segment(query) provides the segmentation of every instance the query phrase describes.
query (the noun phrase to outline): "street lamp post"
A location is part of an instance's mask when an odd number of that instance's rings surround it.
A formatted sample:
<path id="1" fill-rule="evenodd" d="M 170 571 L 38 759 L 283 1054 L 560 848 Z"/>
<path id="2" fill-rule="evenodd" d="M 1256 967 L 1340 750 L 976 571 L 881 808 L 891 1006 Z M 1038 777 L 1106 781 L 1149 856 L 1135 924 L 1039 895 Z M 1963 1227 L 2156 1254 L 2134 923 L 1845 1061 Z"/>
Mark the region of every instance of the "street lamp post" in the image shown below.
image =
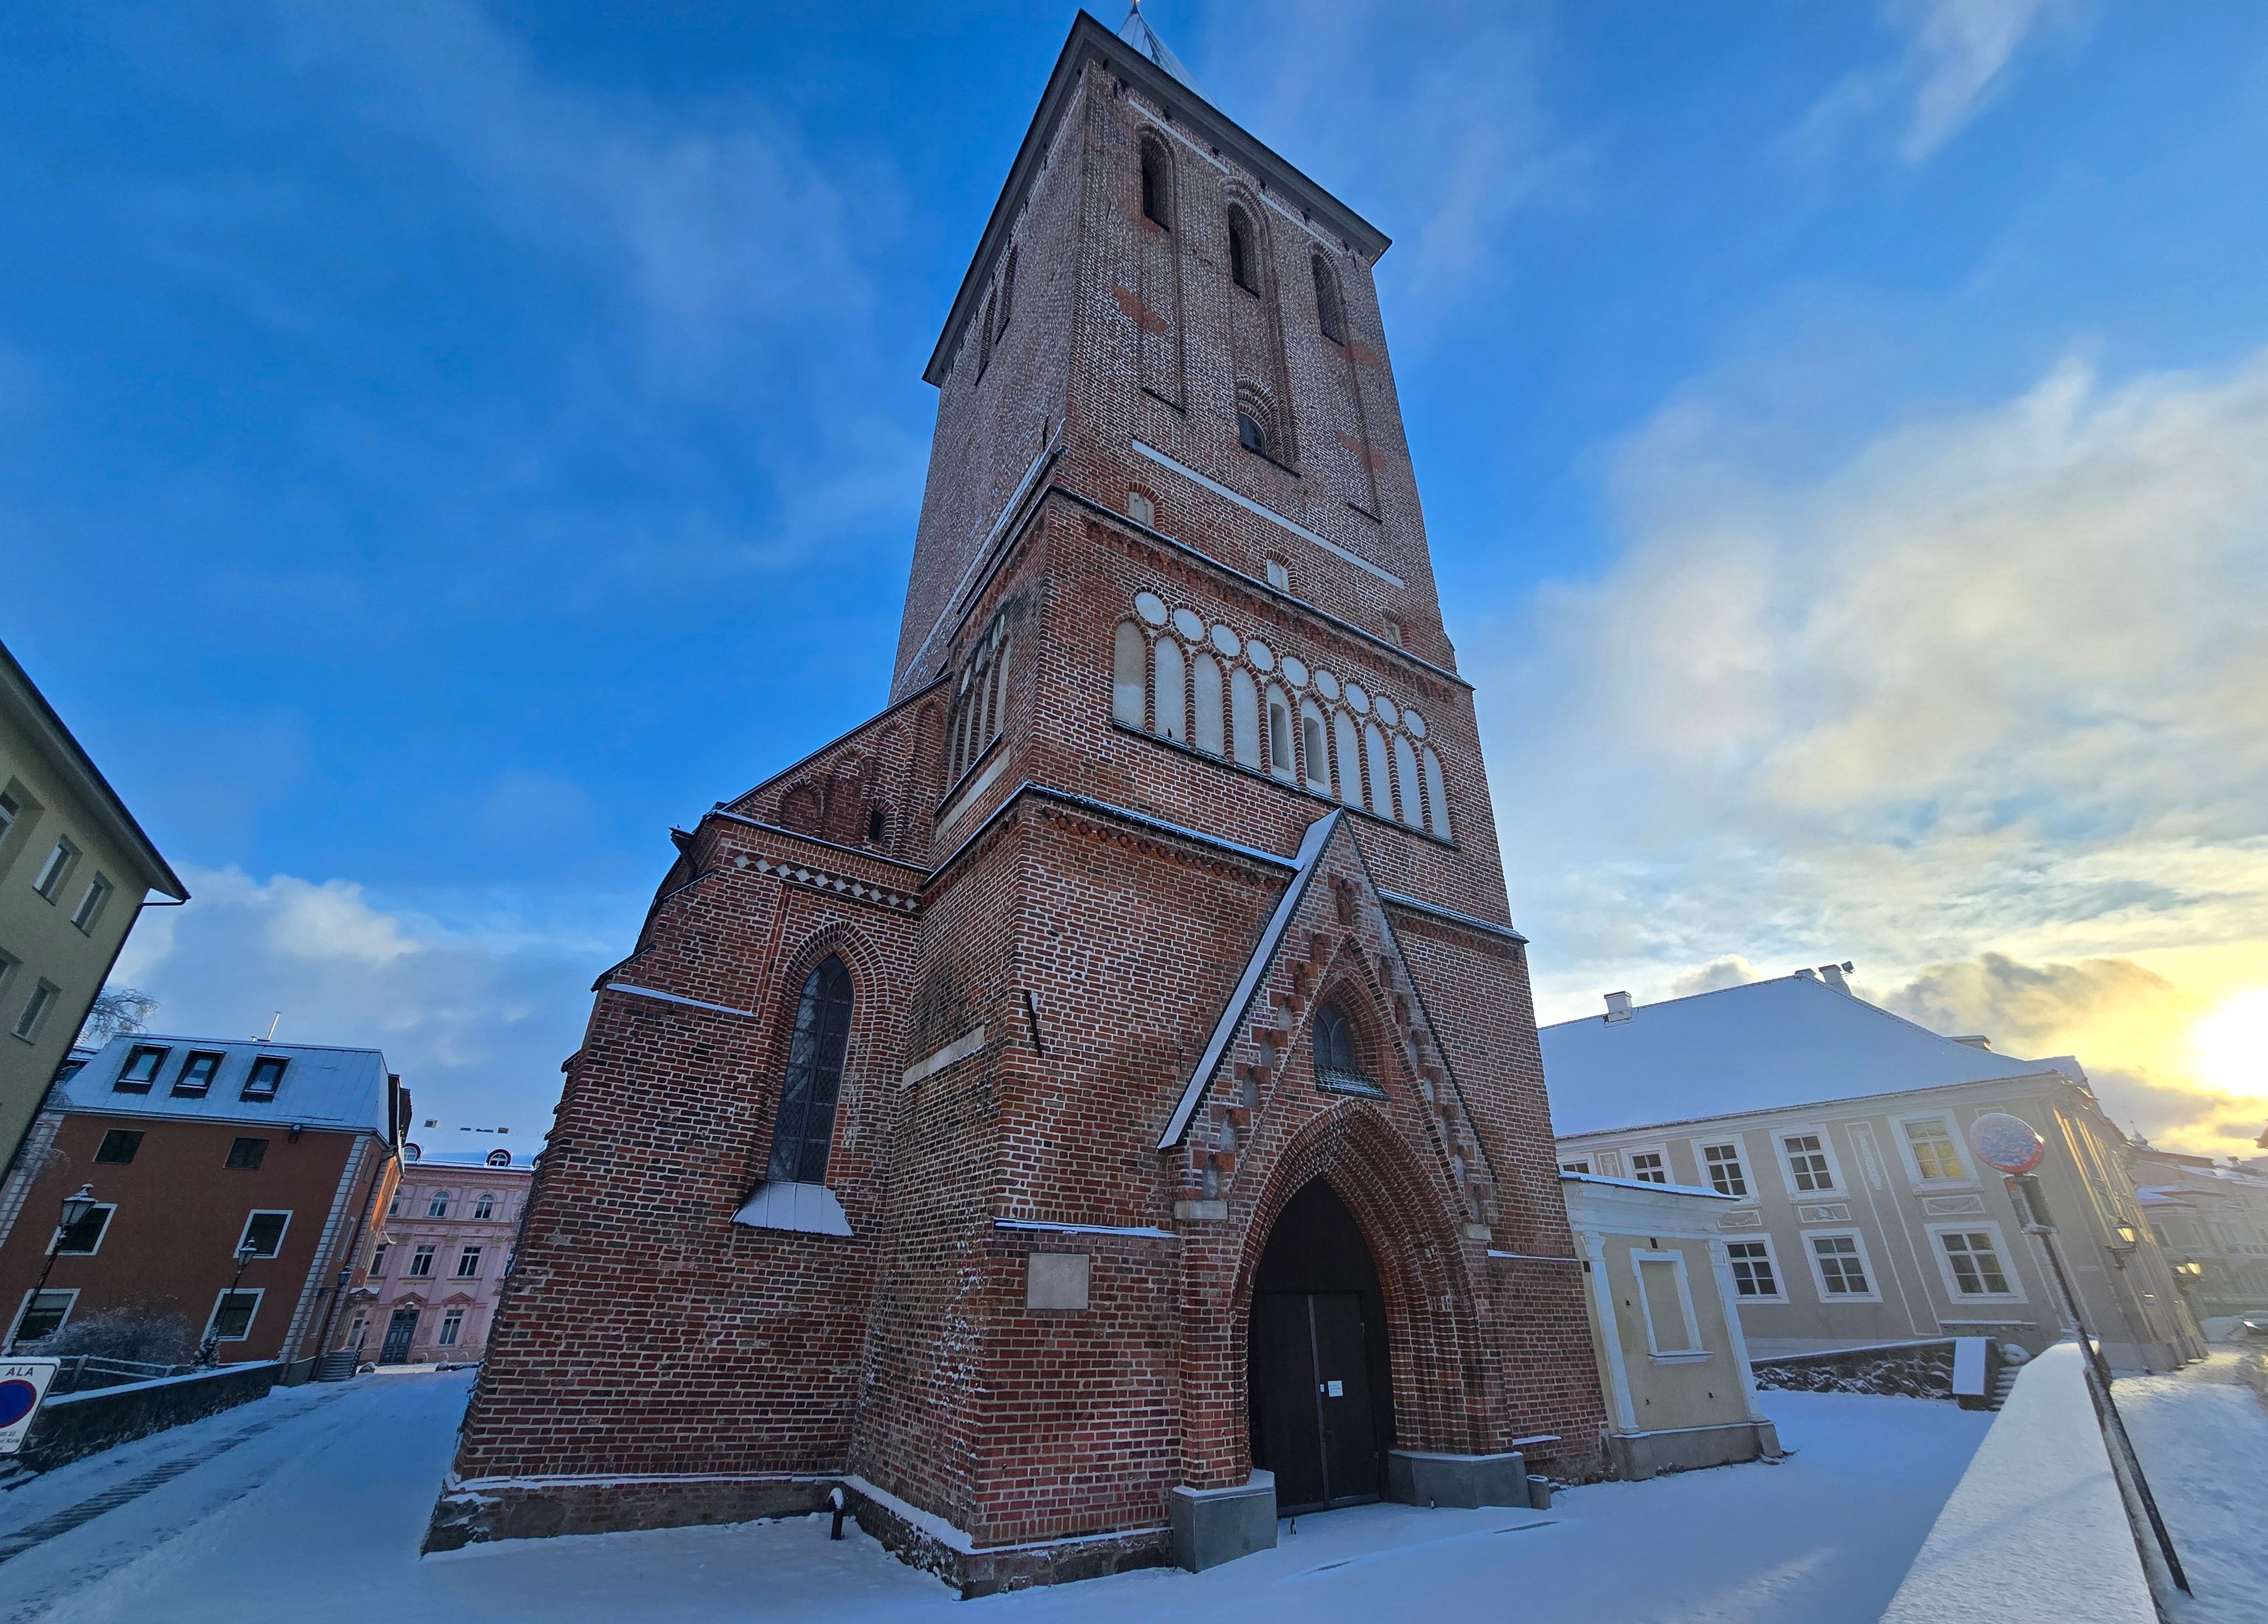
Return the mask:
<path id="1" fill-rule="evenodd" d="M 248 1233 L 235 1251 L 237 1269 L 227 1293 L 224 1294 L 210 1326 L 199 1351 L 198 1364 L 210 1369 L 217 1364 L 219 1314 L 227 1309 L 235 1295 L 248 1265 L 259 1254 L 257 1245 Z"/>
<path id="2" fill-rule="evenodd" d="M 78 1191 L 62 1200 L 59 1227 L 48 1250 L 47 1260 L 32 1294 L 11 1332 L 5 1352 L 11 1356 L 15 1351 L 23 1321 L 36 1309 L 59 1253 L 63 1236 L 85 1220 L 98 1204 L 89 1184 L 83 1184 Z"/>

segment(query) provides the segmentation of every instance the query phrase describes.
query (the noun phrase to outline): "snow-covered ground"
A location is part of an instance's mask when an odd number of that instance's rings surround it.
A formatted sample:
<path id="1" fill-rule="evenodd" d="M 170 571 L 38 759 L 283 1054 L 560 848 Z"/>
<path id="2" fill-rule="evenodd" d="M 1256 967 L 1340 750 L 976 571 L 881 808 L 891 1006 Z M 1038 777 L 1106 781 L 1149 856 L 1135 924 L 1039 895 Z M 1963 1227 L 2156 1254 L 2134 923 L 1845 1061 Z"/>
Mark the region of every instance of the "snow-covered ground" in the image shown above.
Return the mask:
<path id="1" fill-rule="evenodd" d="M 2171 1376 L 2119 1379 L 2114 1393 L 2197 1598 L 2182 1608 L 2182 1617 L 2205 1624 L 2268 1624 L 2268 1412 L 2250 1390 L 2235 1383 L 2235 1353 L 2222 1347 L 2207 1361 Z"/>
<path id="2" fill-rule="evenodd" d="M 501 1544 L 420 1561 L 416 1553 L 471 1380 L 455 1373 L 373 1376 L 341 1387 L 306 1386 L 59 1471 L 0 1497 L 0 1551 L 10 1536 L 267 1422 L 261 1431 L 0 1564 L 0 1620 L 294 1624 L 359 1604 L 410 1617 L 578 1624 L 710 1620 L 968 1620 L 1289 1619 L 1302 1624 L 1408 1618 L 1438 1611 L 1544 1624 L 1627 1620 L 1866 1624 L 1876 1620 L 1991 1420 L 1927 1400 L 1781 1392 L 1764 1394 L 1791 1458 L 1631 1484 L 1599 1485 L 1564 1494 L 1550 1511 L 1425 1511 L 1385 1504 L 1301 1519 L 1275 1550 L 1197 1576 L 1159 1570 L 965 1603 L 857 1533 L 830 1545 L 824 1519 Z"/>

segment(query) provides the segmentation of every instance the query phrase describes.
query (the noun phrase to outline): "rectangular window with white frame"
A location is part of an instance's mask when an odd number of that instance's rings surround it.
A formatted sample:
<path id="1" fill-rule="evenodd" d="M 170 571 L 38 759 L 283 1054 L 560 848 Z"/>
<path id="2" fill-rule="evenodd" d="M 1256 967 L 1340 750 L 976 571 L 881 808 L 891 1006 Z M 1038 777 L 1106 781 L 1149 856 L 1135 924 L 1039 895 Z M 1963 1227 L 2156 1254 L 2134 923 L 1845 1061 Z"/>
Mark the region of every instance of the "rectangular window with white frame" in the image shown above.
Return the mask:
<path id="1" fill-rule="evenodd" d="M 432 1273 L 436 1245 L 430 1243 L 417 1244 L 413 1251 L 407 1273 L 411 1278 L 429 1278 Z"/>
<path id="2" fill-rule="evenodd" d="M 1970 1220 L 1963 1222 L 1926 1225 L 1941 1277 L 1949 1295 L 1956 1300 L 2020 1303 L 2026 1300 L 1998 1224 L 1989 1220 Z"/>
<path id="3" fill-rule="evenodd" d="M 83 933 L 90 933 L 99 919 L 114 888 L 108 878 L 99 872 L 92 878 L 72 917 L 72 925 Z"/>
<path id="4" fill-rule="evenodd" d="M 460 1309 L 453 1309 L 445 1312 L 435 1340 L 437 1347 L 452 1347 L 457 1344 L 464 1320 L 464 1311 Z"/>
<path id="5" fill-rule="evenodd" d="M 1841 1192 L 1844 1187 L 1833 1148 L 1826 1129 L 1822 1126 L 1795 1131 L 1783 1131 L 1774 1137 L 1791 1195 L 1799 1196 Z"/>
<path id="6" fill-rule="evenodd" d="M 1570 1173 L 1587 1176 L 1593 1172 L 1591 1162 L 1587 1158 L 1574 1158 L 1560 1163 L 1560 1170 L 1565 1173 Z"/>
<path id="7" fill-rule="evenodd" d="M 11 1337 L 13 1342 L 32 1343 L 55 1333 L 67 1322 L 79 1294 L 77 1288 L 26 1291 L 11 1329 Z"/>
<path id="8" fill-rule="evenodd" d="M 99 1252 L 113 1216 L 117 1209 L 114 1202 L 94 1205 L 78 1222 L 66 1229 L 57 1228 L 50 1251 L 55 1255 L 92 1256 Z"/>
<path id="9" fill-rule="evenodd" d="M 249 1338 L 265 1288 L 225 1290 L 218 1294 L 207 1329 L 207 1335 L 218 1341 L 240 1341 Z"/>
<path id="10" fill-rule="evenodd" d="M 0 993 L 4 993 L 11 985 L 14 973 L 20 964 L 21 961 L 4 952 L 0 952 Z"/>
<path id="11" fill-rule="evenodd" d="M 1808 1259 L 1822 1301 L 1827 1303 L 1862 1302 L 1879 1303 L 1881 1299 L 1862 1236 L 1856 1231 L 1808 1231 L 1804 1236 Z"/>
<path id="12" fill-rule="evenodd" d="M 1771 1240 L 1767 1236 L 1726 1242 L 1727 1258 L 1738 1299 L 1742 1301 L 1783 1303 L 1788 1301 Z"/>
<path id="13" fill-rule="evenodd" d="M 261 1210 L 249 1214 L 238 1249 L 239 1255 L 247 1243 L 252 1246 L 254 1258 L 274 1259 L 279 1255 L 291 1215 L 291 1211 Z"/>
<path id="14" fill-rule="evenodd" d="M 1949 1118 L 1940 1116 L 1901 1118 L 1896 1124 L 1896 1137 L 1911 1178 L 1921 1185 L 1937 1185 L 1972 1180 L 1958 1136 Z"/>
<path id="15" fill-rule="evenodd" d="M 1666 1145 L 1642 1145 L 1627 1148 L 1624 1153 L 1628 1176 L 1633 1181 L 1666 1185 L 1671 1183 Z"/>
<path id="16" fill-rule="evenodd" d="M 37 873 L 33 881 L 33 891 L 50 903 L 54 902 L 77 861 L 80 853 L 75 844 L 66 838 L 59 839 Z"/>
<path id="17" fill-rule="evenodd" d="M 1640 1306 L 1646 1331 L 1650 1355 L 1659 1360 L 1672 1361 L 1705 1359 L 1709 1354 L 1702 1346 L 1683 1256 L 1678 1252 L 1633 1250 L 1631 1256 L 1639 1287 Z"/>
<path id="18" fill-rule="evenodd" d="M 1754 1194 L 1746 1168 L 1743 1145 L 1737 1135 L 1723 1140 L 1693 1141 L 1696 1161 L 1711 1187 L 1720 1194 L 1742 1200 L 1750 1199 Z"/>
<path id="19" fill-rule="evenodd" d="M 61 995 L 60 988 L 42 978 L 33 988 L 12 1030 L 14 1036 L 27 1042 L 35 1041 L 48 1015 Z"/>
<path id="20" fill-rule="evenodd" d="M 459 1279 L 478 1278 L 483 1249 L 476 1244 L 461 1247 L 454 1276 Z"/>

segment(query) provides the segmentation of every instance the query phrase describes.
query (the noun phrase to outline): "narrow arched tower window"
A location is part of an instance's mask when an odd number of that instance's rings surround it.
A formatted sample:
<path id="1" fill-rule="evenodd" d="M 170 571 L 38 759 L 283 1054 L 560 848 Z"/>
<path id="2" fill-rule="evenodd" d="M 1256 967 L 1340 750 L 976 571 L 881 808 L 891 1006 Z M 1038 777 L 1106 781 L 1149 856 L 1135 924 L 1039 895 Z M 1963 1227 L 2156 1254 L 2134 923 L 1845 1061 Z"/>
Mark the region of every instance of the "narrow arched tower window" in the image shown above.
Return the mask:
<path id="1" fill-rule="evenodd" d="M 1318 1007 L 1313 1026 L 1314 1071 L 1321 1079 L 1359 1078 L 1362 1076 L 1357 1056 L 1352 1028 L 1334 1002 L 1326 1000 Z"/>
<path id="2" fill-rule="evenodd" d="M 995 337 L 1005 332 L 1011 321 L 1019 257 L 1019 248 L 1012 247 L 1007 255 L 999 287 L 997 318 L 995 325 Z"/>
<path id="3" fill-rule="evenodd" d="M 1228 215 L 1228 233 L 1230 264 L 1233 280 L 1236 285 L 1256 294 L 1260 292 L 1257 265 L 1253 251 L 1251 229 L 1241 210 L 1233 209 Z"/>
<path id="4" fill-rule="evenodd" d="M 806 978 L 799 1001 L 772 1144 L 769 1177 L 776 1182 L 824 1183 L 847 1045 L 852 1000 L 850 978 L 840 957 L 830 955 Z"/>
<path id="5" fill-rule="evenodd" d="M 1116 631 L 1114 644 L 1113 718 L 1135 728 L 1145 724 L 1147 652 L 1145 639 L 1131 621 L 1121 623 Z"/>
<path id="6" fill-rule="evenodd" d="M 1346 343 L 1344 312 L 1335 277 L 1322 255 L 1312 256 L 1311 262 L 1319 326 L 1324 336 L 1336 343 Z"/>
<path id="7" fill-rule="evenodd" d="M 1144 217 L 1152 223 L 1170 231 L 1170 180 L 1167 158 L 1161 144 L 1153 139 L 1145 139 L 1141 143 L 1140 158 L 1141 206 Z"/>

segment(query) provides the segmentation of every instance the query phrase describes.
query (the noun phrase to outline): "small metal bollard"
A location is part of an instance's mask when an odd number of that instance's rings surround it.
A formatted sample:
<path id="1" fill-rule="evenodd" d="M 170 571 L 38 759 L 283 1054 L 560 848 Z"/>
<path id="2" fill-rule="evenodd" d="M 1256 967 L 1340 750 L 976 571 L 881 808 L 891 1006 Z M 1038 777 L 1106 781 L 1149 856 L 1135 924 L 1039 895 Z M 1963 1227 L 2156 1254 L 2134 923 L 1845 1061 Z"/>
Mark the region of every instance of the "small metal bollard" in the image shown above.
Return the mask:
<path id="1" fill-rule="evenodd" d="M 843 1537 L 843 1524 L 847 1510 L 846 1500 L 842 1489 L 838 1487 L 830 1491 L 829 1502 L 832 1516 L 829 1540 L 840 1541 Z"/>

